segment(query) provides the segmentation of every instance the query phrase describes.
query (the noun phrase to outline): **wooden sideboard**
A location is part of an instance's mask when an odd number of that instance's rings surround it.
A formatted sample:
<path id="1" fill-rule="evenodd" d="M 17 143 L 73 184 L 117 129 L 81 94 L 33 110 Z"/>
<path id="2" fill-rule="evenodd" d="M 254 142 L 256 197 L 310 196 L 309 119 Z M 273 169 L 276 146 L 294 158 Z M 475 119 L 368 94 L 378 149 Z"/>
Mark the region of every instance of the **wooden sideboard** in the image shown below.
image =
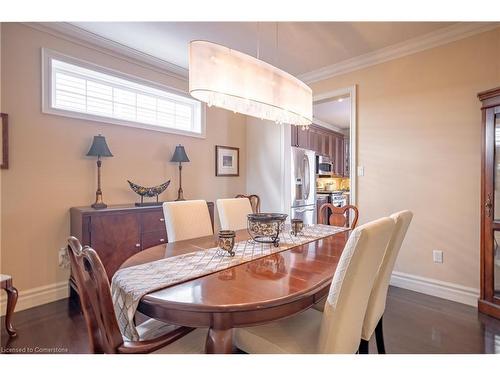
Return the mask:
<path id="1" fill-rule="evenodd" d="M 98 254 L 106 270 L 107 275 L 110 280 L 123 262 L 131 256 L 145 249 L 168 242 L 162 206 L 155 206 L 137 207 L 133 205 L 114 205 L 104 209 L 96 210 L 90 207 L 74 207 L 70 209 L 71 229 L 71 235 L 79 239 L 83 245 L 87 245 L 93 248 Z M 214 202 L 207 202 L 213 229 L 214 217 Z M 73 279 L 70 277 L 70 285 L 75 289 Z"/>

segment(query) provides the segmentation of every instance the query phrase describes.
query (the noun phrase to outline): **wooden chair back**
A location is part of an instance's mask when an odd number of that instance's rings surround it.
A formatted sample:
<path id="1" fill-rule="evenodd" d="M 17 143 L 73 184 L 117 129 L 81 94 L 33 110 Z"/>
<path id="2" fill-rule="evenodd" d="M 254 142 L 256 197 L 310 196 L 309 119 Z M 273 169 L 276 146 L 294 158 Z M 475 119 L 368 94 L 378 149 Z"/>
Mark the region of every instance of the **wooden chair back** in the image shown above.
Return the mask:
<path id="1" fill-rule="evenodd" d="M 93 353 L 118 353 L 118 348 L 123 345 L 123 338 L 120 332 L 114 311 L 109 282 L 104 267 L 97 254 L 93 249 L 87 246 L 83 247 L 77 238 L 71 236 L 68 240 L 68 251 L 72 273 L 76 281 L 79 296 L 82 309 L 86 323 L 91 349 Z"/>
<path id="2" fill-rule="evenodd" d="M 356 206 L 351 205 L 347 205 L 340 207 L 336 207 L 330 203 L 324 203 L 320 208 L 320 224 L 324 224 L 330 225 L 334 226 L 355 228 L 358 220 L 359 212 Z M 332 212 L 328 218 L 328 222 L 324 223 L 324 213 L 328 208 Z M 353 216 L 351 226 L 349 223 L 349 215 L 351 211 Z"/>
<path id="3" fill-rule="evenodd" d="M 249 195 L 239 194 L 234 197 L 236 198 L 246 198 L 250 200 L 250 203 L 252 207 L 253 213 L 260 213 L 260 197 L 257 195 L 253 194 Z"/>

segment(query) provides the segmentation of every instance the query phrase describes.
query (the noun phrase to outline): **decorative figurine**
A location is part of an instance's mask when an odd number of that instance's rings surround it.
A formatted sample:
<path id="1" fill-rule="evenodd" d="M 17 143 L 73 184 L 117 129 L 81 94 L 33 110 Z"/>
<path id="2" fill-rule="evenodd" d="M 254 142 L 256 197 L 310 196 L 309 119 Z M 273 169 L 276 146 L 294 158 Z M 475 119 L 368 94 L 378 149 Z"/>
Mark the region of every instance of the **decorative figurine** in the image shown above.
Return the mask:
<path id="1" fill-rule="evenodd" d="M 152 187 L 144 187 L 136 184 L 128 180 L 127 180 L 132 190 L 136 193 L 141 197 L 141 203 L 135 203 L 136 206 L 155 206 L 162 205 L 163 202 L 158 202 L 158 196 L 166 190 L 170 183 L 170 180 L 160 185 Z M 149 202 L 143 203 L 144 196 L 149 197 L 156 197 L 156 202 Z"/>

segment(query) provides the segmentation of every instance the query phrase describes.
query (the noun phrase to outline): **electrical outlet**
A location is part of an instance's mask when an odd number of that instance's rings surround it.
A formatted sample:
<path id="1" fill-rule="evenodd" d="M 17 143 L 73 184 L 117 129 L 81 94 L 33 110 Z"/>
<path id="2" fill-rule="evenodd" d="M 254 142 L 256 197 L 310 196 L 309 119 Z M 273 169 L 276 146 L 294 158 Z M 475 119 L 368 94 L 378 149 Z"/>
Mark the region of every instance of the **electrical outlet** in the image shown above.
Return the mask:
<path id="1" fill-rule="evenodd" d="M 358 166 L 357 171 L 358 176 L 364 176 L 364 166 Z"/>
<path id="2" fill-rule="evenodd" d="M 443 263 L 443 251 L 439 250 L 433 250 L 433 259 L 434 263 Z"/>

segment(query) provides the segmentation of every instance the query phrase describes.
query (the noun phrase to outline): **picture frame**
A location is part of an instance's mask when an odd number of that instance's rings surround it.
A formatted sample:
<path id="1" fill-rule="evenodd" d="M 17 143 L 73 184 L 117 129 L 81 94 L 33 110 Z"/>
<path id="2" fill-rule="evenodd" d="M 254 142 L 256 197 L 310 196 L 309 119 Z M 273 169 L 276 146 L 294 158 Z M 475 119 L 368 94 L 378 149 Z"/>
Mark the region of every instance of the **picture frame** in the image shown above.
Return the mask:
<path id="1" fill-rule="evenodd" d="M 234 177 L 239 176 L 239 148 L 226 146 L 216 145 L 215 148 L 215 175 L 218 177 Z"/>
<path id="2" fill-rule="evenodd" d="M 0 132 L 1 136 L 0 144 L 2 149 L 1 150 L 2 159 L 1 160 L 0 169 L 9 169 L 9 152 L 8 145 L 9 147 L 8 136 L 8 115 L 5 113 L 0 113 L 1 117 L 1 128 Z"/>

